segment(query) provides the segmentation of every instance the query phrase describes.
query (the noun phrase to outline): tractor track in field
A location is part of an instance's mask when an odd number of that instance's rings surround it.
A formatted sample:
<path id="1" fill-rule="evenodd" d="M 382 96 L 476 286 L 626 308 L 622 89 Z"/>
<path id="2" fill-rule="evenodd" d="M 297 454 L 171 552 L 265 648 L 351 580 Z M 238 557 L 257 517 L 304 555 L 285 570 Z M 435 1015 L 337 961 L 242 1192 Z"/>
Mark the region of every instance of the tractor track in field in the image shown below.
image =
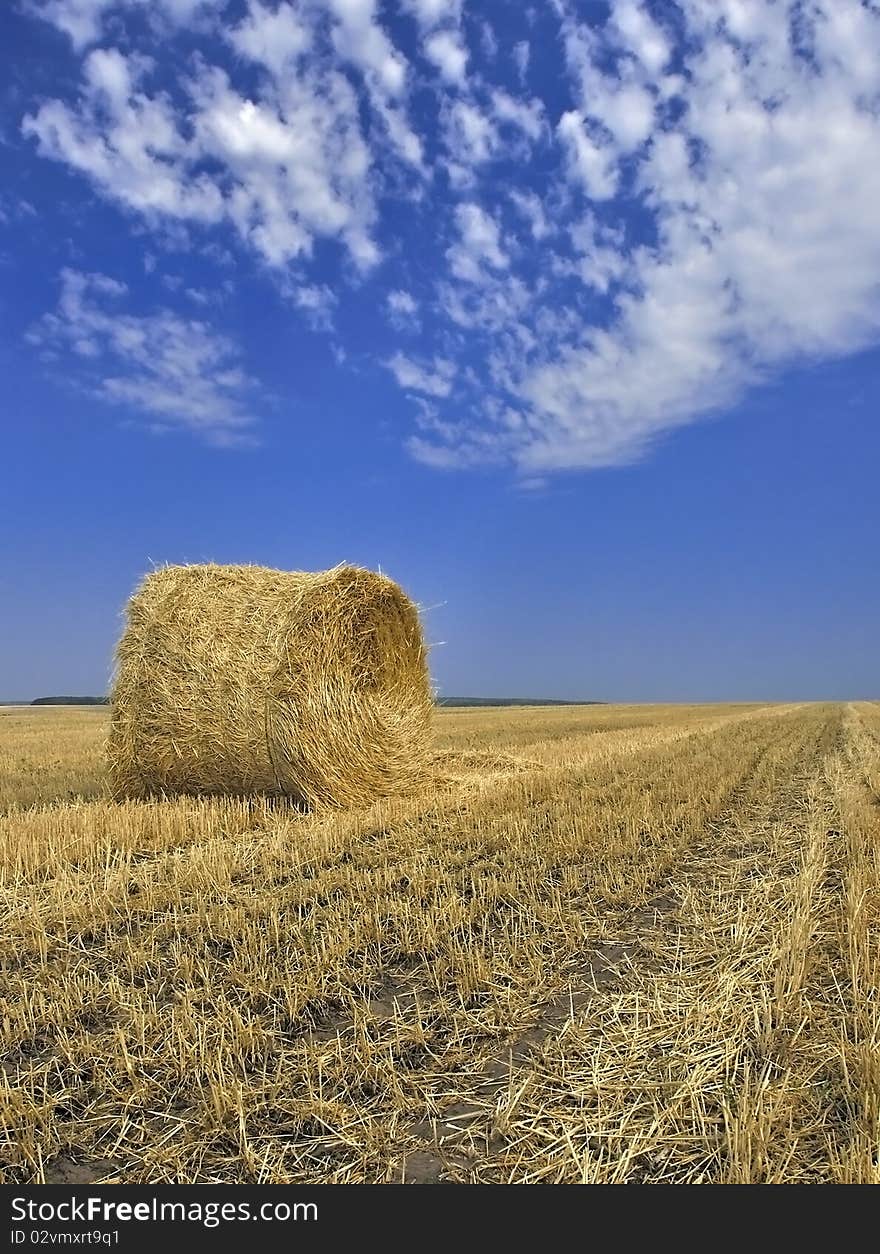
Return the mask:
<path id="1" fill-rule="evenodd" d="M 389 852 L 401 829 L 415 822 L 423 823 L 434 818 L 442 820 L 446 808 L 443 803 L 450 794 L 466 800 L 468 793 L 465 779 L 441 799 L 434 799 L 430 805 L 403 819 L 379 825 L 370 832 L 354 834 L 344 849 L 337 853 L 336 858 L 351 859 L 354 847 L 370 845 L 372 859 L 381 848 Z M 662 739 L 633 745 L 622 757 L 648 755 L 680 740 L 701 737 L 709 738 L 722 728 L 735 723 L 764 718 L 773 713 L 783 717 L 797 706 L 769 707 L 710 720 L 695 728 L 668 728 Z M 594 991 L 593 984 L 603 987 L 618 975 L 621 966 L 630 960 L 638 941 L 598 945 L 590 953 L 588 961 L 577 969 L 587 971 L 590 987 L 578 994 L 585 1002 Z M 423 991 L 413 993 L 411 979 L 412 971 L 408 969 L 399 974 L 393 973 L 369 1000 L 369 1008 L 378 1018 L 393 1018 L 396 1005 L 407 1005 L 418 999 L 427 1006 Z M 622 911 L 630 916 L 631 927 L 638 929 L 647 920 L 653 921 L 658 911 L 663 914 L 675 909 L 676 902 L 663 893 L 664 875 L 650 901 L 641 909 Z M 303 1035 L 308 1041 L 331 1041 L 354 1024 L 349 1014 L 329 1016 Z M 759 772 L 760 763 L 756 763 L 747 777 L 735 789 L 725 804 L 724 811 L 736 810 L 752 779 Z M 516 784 L 517 773 L 501 771 L 491 779 L 491 786 L 501 793 Z M 563 999 L 565 1007 L 569 1007 L 570 997 L 567 991 Z M 541 775 L 547 769 L 538 764 L 534 767 Z M 522 1036 L 530 1038 L 535 1029 L 529 1028 Z M 566 765 L 558 770 L 570 771 L 572 766 Z M 609 905 L 609 917 L 617 913 Z M 238 839 L 248 839 L 249 832 Z M 412 969 L 417 969 L 420 964 L 413 963 Z"/>
<path id="2" fill-rule="evenodd" d="M 760 827 L 789 818 L 823 758 L 834 750 L 841 730 L 828 720 L 817 733 L 816 742 L 805 745 L 795 768 L 768 793 L 762 792 L 765 764 L 774 749 L 768 746 L 726 798 L 721 811 L 689 840 L 681 861 L 663 871 L 651 886 L 646 902 L 637 906 L 608 906 L 603 915 L 609 937 L 587 949 L 568 967 L 564 988 L 541 1002 L 535 1022 L 512 1035 L 476 1073 L 461 1072 L 461 1099 L 443 1108 L 437 1117 L 408 1117 L 397 1129 L 397 1143 L 404 1151 L 394 1177 L 403 1183 L 448 1183 L 469 1181 L 479 1164 L 482 1180 L 492 1169 L 492 1158 L 505 1147 L 505 1131 L 498 1127 L 497 1112 L 527 1083 L 547 1044 L 556 1041 L 570 1022 L 588 1014 L 591 1003 L 618 995 L 635 973 L 663 969 L 650 941 L 660 930 L 683 930 L 689 926 L 680 914 L 682 888 L 697 885 L 711 874 L 711 863 L 722 849 L 732 862 L 742 861 L 741 879 L 747 880 Z M 377 1021 L 392 1019 L 397 1009 L 424 995 L 413 991 L 412 973 L 400 968 L 368 1004 Z M 119 1174 L 122 1165 L 103 1161 L 72 1163 L 62 1156 L 46 1166 L 46 1181 L 83 1184 Z M 305 1042 L 334 1042 L 352 1026 L 349 1015 L 332 1015 L 302 1034 Z M 381 848 L 394 839 L 394 824 L 371 833 L 370 845 Z"/>
<path id="3" fill-rule="evenodd" d="M 712 719 L 692 728 L 667 727 L 652 740 L 635 740 L 619 748 L 624 773 L 633 757 L 650 758 L 669 744 L 694 739 L 709 741 L 724 726 L 776 717 L 779 725 L 763 736 L 768 742 L 735 782 L 728 774 L 717 813 L 687 839 L 674 866 L 667 865 L 652 881 L 642 904 L 623 906 L 599 899 L 602 940 L 587 946 L 554 977 L 555 992 L 533 1000 L 534 1021 L 499 1044 L 500 1037 L 482 1036 L 479 1065 L 460 1064 L 461 1085 L 454 1103 L 440 1108 L 430 1098 L 426 1114 L 410 1105 L 406 1115 L 393 1115 L 397 1148 L 389 1161 L 389 1171 L 404 1182 L 452 1182 L 468 1178 L 478 1160 L 484 1171 L 506 1139 L 494 1116 L 506 1097 L 525 1083 L 548 1042 L 556 1040 L 570 1022 L 588 1014 L 590 1003 L 618 994 L 634 973 L 661 969 L 662 958 L 650 940 L 662 931 L 681 931 L 689 925 L 680 915 L 682 883 L 698 884 L 709 872 L 708 851 L 723 849 L 732 862 L 749 858 L 760 824 L 779 820 L 794 808 L 807 780 L 835 744 L 834 719 L 818 725 L 782 784 L 767 792 L 764 767 L 781 739 L 794 746 L 794 730 L 781 707 L 768 708 Z M 299 866 L 279 866 L 279 885 L 297 878 L 314 879 L 315 904 L 321 907 L 323 895 L 316 880 L 341 861 L 363 865 L 362 846 L 392 870 L 400 858 L 399 842 L 415 824 L 447 830 L 451 805 L 457 814 L 468 806 L 470 796 L 489 795 L 503 812 L 506 799 L 517 798 L 526 817 L 545 803 L 525 797 L 514 773 L 502 771 L 481 781 L 460 780 L 406 813 L 364 815 L 363 828 L 355 824 Z M 386 1027 L 415 1001 L 430 1010 L 430 994 L 415 988 L 425 961 L 407 958 L 385 968 L 386 980 L 361 1003 L 379 1027 Z M 344 1049 L 346 1035 L 356 1026 L 363 1011 L 316 999 L 285 1032 L 307 1045 L 326 1042 Z M 120 874 L 134 872 L 130 882 L 112 882 L 113 889 L 138 898 L 169 862 L 198 856 L 199 846 L 176 845 L 157 849 L 132 849 Z M 217 837 L 235 850 L 240 866 L 229 882 L 236 890 L 257 877 L 263 864 L 249 853 L 274 834 L 261 823 Z M 105 1160 L 70 1165 L 63 1155 L 46 1165 L 46 1182 L 83 1183 L 113 1175 L 120 1165 Z M 569 762 L 557 768 L 531 764 L 536 774 L 565 777 L 573 768 L 586 779 L 590 768 Z M 148 929 L 164 917 L 145 910 L 138 922 Z M 88 876 L 91 868 L 74 864 L 67 869 Z M 701 744 L 698 759 L 705 762 L 712 757 Z M 568 895 L 576 908 L 583 889 Z"/>
<path id="4" fill-rule="evenodd" d="M 417 1120 L 403 1130 L 413 1145 L 404 1157 L 399 1183 L 420 1184 L 467 1182 L 476 1159 L 489 1159 L 505 1140 L 492 1114 L 501 1099 L 522 1090 L 546 1043 L 561 1033 L 598 998 L 612 996 L 621 991 L 635 972 L 660 970 L 649 939 L 663 928 L 688 926 L 679 914 L 683 878 L 691 886 L 710 874 L 720 846 L 732 861 L 743 862 L 743 878 L 752 873 L 746 866 L 755 851 L 755 831 L 793 815 L 809 781 L 814 778 L 822 762 L 839 748 L 844 734 L 840 716 L 823 724 L 815 745 L 806 747 L 797 768 L 765 799 L 753 797 L 769 747 L 727 799 L 721 813 L 708 821 L 686 850 L 687 866 L 676 865 L 664 871 L 652 887 L 651 898 L 642 906 L 607 909 L 606 919 L 615 923 L 616 940 L 595 945 L 569 971 L 567 989 L 543 1002 L 536 1022 L 509 1040 L 505 1049 L 487 1063 L 472 1086 L 472 1097 L 447 1106 L 440 1117 Z M 743 824 L 744 812 L 749 814 L 749 824 Z"/>

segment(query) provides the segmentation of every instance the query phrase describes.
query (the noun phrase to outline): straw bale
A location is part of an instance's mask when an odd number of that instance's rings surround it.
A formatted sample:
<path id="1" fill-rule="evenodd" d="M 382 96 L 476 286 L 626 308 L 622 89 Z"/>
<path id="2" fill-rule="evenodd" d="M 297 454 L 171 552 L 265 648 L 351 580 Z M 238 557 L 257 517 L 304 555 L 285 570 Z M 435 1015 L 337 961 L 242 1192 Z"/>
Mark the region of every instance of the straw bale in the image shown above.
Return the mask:
<path id="1" fill-rule="evenodd" d="M 285 572 L 254 566 L 193 565 L 164 567 L 150 574 L 129 602 L 127 626 L 119 644 L 107 751 L 112 791 L 118 798 L 180 793 L 282 794 L 308 804 L 356 805 L 409 789 L 423 779 L 428 765 L 432 702 L 424 643 L 416 607 L 390 578 L 357 567 L 341 566 L 322 573 Z"/>

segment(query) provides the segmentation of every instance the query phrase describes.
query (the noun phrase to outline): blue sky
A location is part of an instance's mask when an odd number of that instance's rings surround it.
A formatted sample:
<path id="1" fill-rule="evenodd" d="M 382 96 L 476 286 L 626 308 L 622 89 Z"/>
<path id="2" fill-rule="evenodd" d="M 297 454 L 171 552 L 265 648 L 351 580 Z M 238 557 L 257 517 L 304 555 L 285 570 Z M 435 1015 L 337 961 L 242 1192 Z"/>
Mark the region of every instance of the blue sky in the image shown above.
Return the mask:
<path id="1" fill-rule="evenodd" d="M 506 0 L 16 0 L 0 17 L 0 351 L 2 428 L 0 698 L 105 690 L 125 596 L 153 562 L 217 560 L 316 570 L 345 559 L 390 572 L 424 607 L 435 678 L 443 692 L 645 701 L 880 697 L 877 467 L 880 462 L 880 6 L 873 0 L 673 0 L 522 4 Z"/>

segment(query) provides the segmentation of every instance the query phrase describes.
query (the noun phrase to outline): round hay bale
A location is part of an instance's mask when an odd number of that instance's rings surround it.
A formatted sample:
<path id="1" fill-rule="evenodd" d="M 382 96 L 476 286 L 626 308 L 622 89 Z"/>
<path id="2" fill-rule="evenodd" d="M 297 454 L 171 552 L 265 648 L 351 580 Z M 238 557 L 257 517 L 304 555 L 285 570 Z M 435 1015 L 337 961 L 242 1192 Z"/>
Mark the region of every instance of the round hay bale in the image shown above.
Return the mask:
<path id="1" fill-rule="evenodd" d="M 379 574 L 346 565 L 321 573 L 283 572 L 255 566 L 192 565 L 163 567 L 148 576 L 129 602 L 127 625 L 118 647 L 107 753 L 112 793 L 119 798 L 174 793 L 281 794 L 305 803 L 358 804 L 406 790 L 425 778 L 428 765 L 432 703 L 424 641 L 416 607 L 395 583 Z"/>

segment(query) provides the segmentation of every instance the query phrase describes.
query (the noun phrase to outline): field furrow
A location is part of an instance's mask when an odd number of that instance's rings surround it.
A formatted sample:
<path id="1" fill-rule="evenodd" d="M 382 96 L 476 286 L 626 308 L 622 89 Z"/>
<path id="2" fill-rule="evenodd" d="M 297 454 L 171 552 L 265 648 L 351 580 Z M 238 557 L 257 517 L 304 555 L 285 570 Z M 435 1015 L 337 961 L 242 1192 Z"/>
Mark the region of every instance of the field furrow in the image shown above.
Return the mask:
<path id="1" fill-rule="evenodd" d="M 636 719 L 632 709 L 584 710 L 441 712 L 435 775 L 420 793 L 357 811 L 304 813 L 261 800 L 183 798 L 119 805 L 102 798 L 13 807 L 0 822 L 2 1158 L 5 1180 L 252 1181 L 868 1180 L 876 1176 L 878 911 L 876 706 L 665 707 Z"/>

